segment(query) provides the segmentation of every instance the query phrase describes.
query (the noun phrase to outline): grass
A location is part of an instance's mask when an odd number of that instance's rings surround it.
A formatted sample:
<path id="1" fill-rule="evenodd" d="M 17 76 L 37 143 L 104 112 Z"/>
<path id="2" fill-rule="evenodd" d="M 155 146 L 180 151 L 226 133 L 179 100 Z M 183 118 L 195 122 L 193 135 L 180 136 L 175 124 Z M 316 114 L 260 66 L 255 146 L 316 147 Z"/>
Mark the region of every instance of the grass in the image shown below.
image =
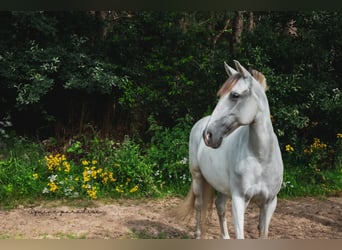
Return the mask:
<path id="1" fill-rule="evenodd" d="M 87 234 L 83 233 L 82 234 L 78 234 L 68 233 L 59 232 L 55 234 L 54 233 L 54 237 L 58 238 L 59 239 L 87 239 Z"/>
<path id="2" fill-rule="evenodd" d="M 15 239 L 19 240 L 20 239 L 24 239 L 24 236 L 21 234 L 16 234 L 12 235 L 5 233 L 0 233 L 0 240 L 11 239 Z"/>

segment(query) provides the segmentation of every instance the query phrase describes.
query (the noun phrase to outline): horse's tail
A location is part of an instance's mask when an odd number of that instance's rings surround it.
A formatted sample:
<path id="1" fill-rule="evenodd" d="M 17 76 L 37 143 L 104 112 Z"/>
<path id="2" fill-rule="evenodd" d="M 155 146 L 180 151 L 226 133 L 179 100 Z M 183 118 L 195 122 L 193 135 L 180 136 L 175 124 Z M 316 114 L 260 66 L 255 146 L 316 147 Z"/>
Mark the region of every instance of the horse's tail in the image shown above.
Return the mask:
<path id="1" fill-rule="evenodd" d="M 193 191 L 191 187 L 187 195 L 183 201 L 177 207 L 171 211 L 173 216 L 180 220 L 190 219 L 190 215 L 192 215 L 194 210 L 195 196 Z"/>
<path id="2" fill-rule="evenodd" d="M 214 194 L 214 190 L 212 186 L 202 177 L 202 196 L 201 219 L 201 226 L 202 238 L 205 234 L 206 230 L 206 226 L 210 221 L 212 213 L 213 208 Z M 182 203 L 174 210 L 174 214 L 177 219 L 183 220 L 190 219 L 190 215 L 193 215 L 193 213 L 195 209 L 195 199 L 196 197 L 193 191 L 192 187 L 191 187 L 186 197 Z"/>
<path id="3" fill-rule="evenodd" d="M 206 233 L 207 225 L 210 222 L 212 214 L 213 209 L 214 197 L 214 190 L 212 186 L 203 178 L 203 200 L 201 210 L 201 236 L 204 237 Z"/>

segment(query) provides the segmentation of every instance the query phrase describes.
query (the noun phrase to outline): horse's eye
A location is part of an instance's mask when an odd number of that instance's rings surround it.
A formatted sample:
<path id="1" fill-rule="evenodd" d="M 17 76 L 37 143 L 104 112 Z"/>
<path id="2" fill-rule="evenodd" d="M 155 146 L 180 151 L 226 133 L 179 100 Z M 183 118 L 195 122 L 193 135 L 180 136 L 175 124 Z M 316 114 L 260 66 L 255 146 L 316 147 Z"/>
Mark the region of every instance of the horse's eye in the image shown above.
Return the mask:
<path id="1" fill-rule="evenodd" d="M 232 92 L 231 94 L 231 98 L 234 99 L 236 99 L 240 97 L 240 94 L 236 92 Z"/>

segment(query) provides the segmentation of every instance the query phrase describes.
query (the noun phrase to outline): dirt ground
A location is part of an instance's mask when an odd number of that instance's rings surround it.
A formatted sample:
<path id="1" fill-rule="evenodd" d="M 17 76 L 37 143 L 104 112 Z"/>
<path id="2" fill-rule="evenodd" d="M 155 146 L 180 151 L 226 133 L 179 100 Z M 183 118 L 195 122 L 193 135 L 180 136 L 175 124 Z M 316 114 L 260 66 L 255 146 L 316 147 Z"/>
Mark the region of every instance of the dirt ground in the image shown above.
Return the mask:
<path id="1" fill-rule="evenodd" d="M 176 221 L 167 213 L 182 201 L 178 198 L 169 198 L 161 200 L 117 200 L 92 202 L 86 206 L 72 204 L 68 205 L 52 202 L 31 206 L 23 206 L 7 211 L 0 211 L 0 239 L 68 239 L 72 238 L 81 239 L 122 239 L 145 238 L 170 239 L 194 238 L 194 229 L 195 221 L 193 217 L 190 221 Z M 303 198 L 291 200 L 279 199 L 276 211 L 271 222 L 269 237 L 273 239 L 342 239 L 342 197 L 331 197 L 327 198 Z M 258 210 L 254 204 L 250 204 L 246 212 L 245 223 L 245 238 L 257 238 Z M 216 211 L 212 216 L 212 220 L 208 227 L 207 239 L 220 239 L 220 233 Z M 234 232 L 230 215 L 230 204 L 228 204 L 228 218 L 230 236 L 234 239 Z"/>

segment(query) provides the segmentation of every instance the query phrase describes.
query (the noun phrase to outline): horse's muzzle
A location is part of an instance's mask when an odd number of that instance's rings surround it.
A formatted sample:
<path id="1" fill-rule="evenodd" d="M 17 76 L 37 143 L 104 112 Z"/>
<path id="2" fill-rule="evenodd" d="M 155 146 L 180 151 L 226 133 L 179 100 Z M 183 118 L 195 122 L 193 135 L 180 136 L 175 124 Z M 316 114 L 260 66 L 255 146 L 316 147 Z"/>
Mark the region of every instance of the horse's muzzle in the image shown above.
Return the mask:
<path id="1" fill-rule="evenodd" d="M 205 142 L 206 146 L 213 148 L 217 148 L 220 147 L 223 137 L 217 138 L 214 137 L 212 132 L 211 132 L 207 129 L 205 129 L 202 134 L 204 142 Z"/>

